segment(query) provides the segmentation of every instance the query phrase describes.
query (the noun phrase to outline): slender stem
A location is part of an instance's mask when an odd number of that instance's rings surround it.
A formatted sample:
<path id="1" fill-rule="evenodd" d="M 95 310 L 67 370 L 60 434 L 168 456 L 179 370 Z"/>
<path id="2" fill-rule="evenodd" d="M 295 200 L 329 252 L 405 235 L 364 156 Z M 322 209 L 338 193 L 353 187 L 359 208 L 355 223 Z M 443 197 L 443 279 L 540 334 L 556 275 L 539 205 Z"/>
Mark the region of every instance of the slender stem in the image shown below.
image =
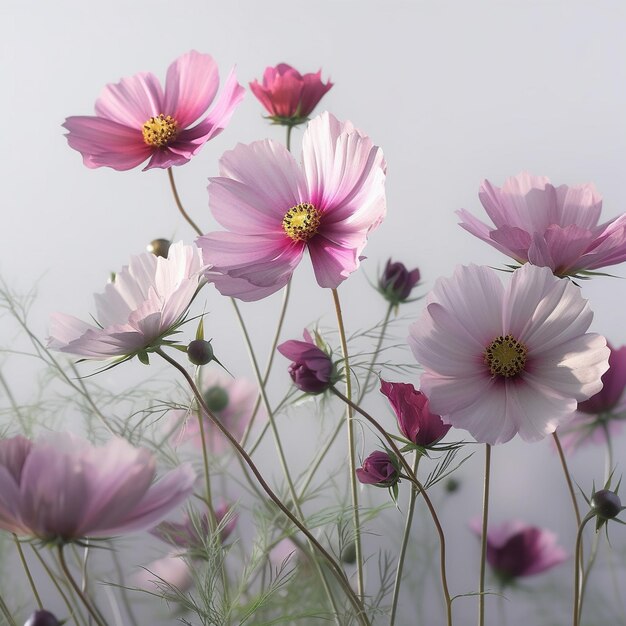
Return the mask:
<path id="1" fill-rule="evenodd" d="M 491 456 L 491 444 L 485 444 L 485 466 L 484 479 L 483 502 L 482 528 L 481 539 L 481 553 L 479 579 L 478 599 L 479 603 L 479 611 L 478 622 L 479 626 L 484 626 L 485 612 L 485 580 L 486 564 L 487 542 L 487 536 L 489 505 L 490 476 Z"/>
<path id="2" fill-rule="evenodd" d="M 356 595 L 352 589 L 348 580 L 340 566 L 330 554 L 306 527 L 289 509 L 274 492 L 265 480 L 255 464 L 233 435 L 223 425 L 211 411 L 207 405 L 191 377 L 184 367 L 160 349 L 154 351 L 180 372 L 185 379 L 196 399 L 209 418 L 228 440 L 248 466 L 267 495 L 291 521 L 309 540 L 315 548 L 328 564 L 331 570 L 342 587 L 346 595 L 356 612 L 356 616 L 362 626 L 371 626 L 361 600 Z"/>
<path id="3" fill-rule="evenodd" d="M 353 421 L 353 409 L 348 402 L 346 409 L 346 422 L 348 441 L 348 455 L 350 487 L 352 503 L 352 514 L 353 520 L 357 578 L 357 592 L 361 598 L 364 594 L 364 579 L 359 507 L 356 473 L 356 450 Z M 336 314 L 342 352 L 344 362 L 346 397 L 350 402 L 352 398 L 352 391 L 351 374 L 345 329 L 338 293 L 336 289 L 332 289 L 332 293 Z"/>
<path id="4" fill-rule="evenodd" d="M 128 619 L 130 619 L 133 626 L 137 626 L 137 620 L 135 616 L 130 602 L 128 596 L 126 586 L 124 573 L 122 568 L 116 551 L 112 548 L 112 558 L 117 574 L 120 585 L 121 594 L 122 598 L 122 602 L 126 611 Z"/>
<path id="5" fill-rule="evenodd" d="M 581 523 L 581 516 L 573 484 L 561 444 L 558 436 L 556 432 L 553 433 L 553 438 L 555 442 L 562 467 L 572 502 L 575 513 L 577 527 L 579 527 Z"/>
<path id="6" fill-rule="evenodd" d="M 167 169 L 169 181 L 176 205 L 183 217 L 196 232 L 199 236 L 204 234 L 201 230 L 191 218 L 187 213 L 184 208 L 180 199 L 176 186 L 173 175 L 172 169 L 171 167 Z"/>
<path id="7" fill-rule="evenodd" d="M 287 125 L 286 138 L 286 147 L 288 151 L 291 151 L 291 136 L 293 128 L 293 125 Z"/>
<path id="8" fill-rule="evenodd" d="M 452 599 L 450 595 L 447 582 L 446 565 L 446 553 L 445 536 L 437 514 L 433 504 L 425 489 L 400 451 L 394 440 L 374 418 L 359 406 L 354 403 L 345 396 L 334 387 L 330 387 L 330 391 L 358 412 L 380 432 L 389 447 L 394 453 L 405 471 L 408 479 L 415 485 L 423 497 L 439 536 L 440 548 L 440 567 L 442 588 L 446 604 L 447 620 L 447 625 L 452 626 Z"/>
<path id="9" fill-rule="evenodd" d="M 9 626 L 17 626 L 17 625 L 12 616 L 9 609 L 0 593 L 0 610 L 6 619 Z"/>
<path id="10" fill-rule="evenodd" d="M 24 417 L 21 409 L 16 402 L 11 390 L 0 369 L 0 384 L 4 390 L 9 401 L 13 412 L 19 421 L 22 432 L 28 436 L 32 433 L 32 427 L 28 425 L 27 421 Z"/>
<path id="11" fill-rule="evenodd" d="M 58 552 L 59 562 L 64 573 L 68 581 L 98 626 L 107 626 L 105 622 L 103 622 L 94 607 L 82 591 L 80 587 L 72 576 L 70 571 L 67 565 L 63 551 L 63 545 L 58 545 Z"/>
<path id="12" fill-rule="evenodd" d="M 367 388 L 377 359 L 380 353 L 385 336 L 390 317 L 394 307 L 394 304 L 389 304 L 381 326 L 381 329 L 377 344 L 373 354 L 371 364 L 367 372 L 366 377 L 357 400 L 357 404 L 360 404 L 367 392 Z"/>
<path id="13" fill-rule="evenodd" d="M 417 488 L 412 485 L 410 493 L 403 536 L 398 560 L 393 592 L 391 613 L 389 626 L 394 626 L 396 616 L 403 571 L 405 557 L 411 530 L 416 500 L 418 493 Z M 416 475 L 421 455 L 416 452 L 413 464 L 413 471 Z"/>
<path id="14" fill-rule="evenodd" d="M 574 566 L 574 589 L 573 612 L 573 626 L 579 626 L 580 612 L 580 577 L 582 558 L 582 535 L 584 528 L 588 521 L 594 517 L 594 513 L 590 512 L 585 517 L 579 525 L 576 537 L 576 542 Z"/>
<path id="15" fill-rule="evenodd" d="M 12 532 L 13 539 L 16 546 L 21 563 L 26 575 L 37 604 L 40 610 L 43 609 L 43 605 L 35 584 L 32 576 L 19 540 L 16 534 Z"/>

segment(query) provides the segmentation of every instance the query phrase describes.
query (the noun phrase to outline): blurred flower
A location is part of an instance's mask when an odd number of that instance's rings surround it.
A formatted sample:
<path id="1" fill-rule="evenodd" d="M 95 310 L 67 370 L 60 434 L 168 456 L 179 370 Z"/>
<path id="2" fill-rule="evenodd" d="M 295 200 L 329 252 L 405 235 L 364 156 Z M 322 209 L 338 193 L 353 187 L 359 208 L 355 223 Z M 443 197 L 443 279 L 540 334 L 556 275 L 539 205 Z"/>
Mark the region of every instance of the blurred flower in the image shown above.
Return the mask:
<path id="1" fill-rule="evenodd" d="M 193 551 L 193 556 L 204 553 L 210 526 L 208 512 L 204 512 L 194 519 L 187 514 L 182 522 L 163 521 L 150 531 L 152 535 L 171 545 Z M 234 530 L 237 523 L 238 515 L 234 514 L 229 516 L 228 520 L 221 530 L 220 536 L 223 543 Z M 223 504 L 215 509 L 216 522 L 219 526 L 233 505 Z"/>
<path id="2" fill-rule="evenodd" d="M 146 359 L 148 352 L 161 345 L 162 341 L 180 325 L 199 286 L 203 266 L 199 250 L 194 246 L 178 242 L 170 247 L 168 258 L 163 258 L 147 253 L 132 257 L 129 266 L 125 266 L 105 288 L 104 293 L 95 295 L 97 313 L 95 326 L 65 314 L 55 312 L 51 317 L 48 347 L 65 352 L 93 359 L 106 359 L 110 357 L 131 357 L 137 355 Z"/>
<path id="3" fill-rule="evenodd" d="M 321 79 L 321 70 L 316 73 L 301 74 L 288 64 L 282 63 L 274 67 L 267 67 L 264 73 L 262 85 L 256 80 L 250 84 L 250 89 L 268 112 L 275 123 L 292 126 L 305 122 L 326 92 L 330 90 L 333 85 L 330 81 L 323 83 Z"/>
<path id="4" fill-rule="evenodd" d="M 168 67 L 165 91 L 152 73 L 140 73 L 105 87 L 95 105 L 96 116 L 75 116 L 67 118 L 63 126 L 69 131 L 66 136 L 70 146 L 82 154 L 84 164 L 90 168 L 105 166 L 118 170 L 129 170 L 151 157 L 145 170 L 156 167 L 167 168 L 188 162 L 206 142 L 219 134 L 227 125 L 235 108 L 244 96 L 244 89 L 238 84 L 233 70 L 230 74 L 221 95 L 213 109 L 202 121 L 190 128 L 207 109 L 215 97 L 219 83 L 218 67 L 210 55 L 191 51 L 181 56 Z"/>
<path id="5" fill-rule="evenodd" d="M 529 262 L 534 265 L 548 267 L 558 276 L 572 275 L 620 263 L 626 259 L 626 213 L 598 226 L 602 201 L 592 184 L 570 187 L 563 185 L 555 188 L 546 177 L 537 177 L 524 172 L 514 177 L 507 179 L 501 189 L 484 180 L 480 188 L 479 197 L 485 209 L 495 225 L 494 229 L 477 219 L 466 210 L 456 211 L 461 219 L 460 225 L 469 232 L 520 263 Z"/>
<path id="6" fill-rule="evenodd" d="M 116 437 L 99 448 L 69 433 L 58 433 L 45 440 L 32 442 L 21 436 L 0 440 L 0 528 L 24 536 L 34 536 L 44 541 L 65 543 L 87 537 L 106 537 L 148 528 L 156 524 L 192 492 L 196 476 L 190 465 L 183 465 L 167 473 L 165 477 L 153 484 L 155 476 L 155 458 L 148 450 L 135 448 L 123 439 Z"/>
<path id="7" fill-rule="evenodd" d="M 429 446 L 440 440 L 449 430 L 450 426 L 443 423 L 440 416 L 430 412 L 428 399 L 421 391 L 417 391 L 412 384 L 387 382 L 381 379 L 381 391 L 389 400 L 398 420 L 398 425 L 400 430 L 408 440 L 420 446 Z"/>
<path id="8" fill-rule="evenodd" d="M 258 386 L 245 378 L 235 379 L 209 369 L 202 369 L 200 387 L 208 407 L 216 417 L 236 439 L 240 441 L 252 417 L 258 394 Z M 183 410 L 171 411 L 168 428 L 173 430 L 174 443 L 178 445 L 182 443 L 189 442 L 201 449 L 202 443 L 197 416 Z M 203 422 L 208 449 L 212 454 L 219 454 L 231 449 L 230 443 L 206 415 Z M 263 410 L 259 409 L 257 420 L 265 415 Z"/>
<path id="9" fill-rule="evenodd" d="M 554 277 L 548 269 L 527 264 L 516 270 L 505 288 L 494 270 L 473 265 L 457 267 L 453 277 L 437 281 L 421 318 L 410 327 L 409 343 L 416 358 L 425 370 L 421 378 L 421 387 L 428 397 L 431 410 L 441 415 L 445 422 L 467 430 L 480 442 L 493 444 L 507 442 L 517 433 L 526 441 L 538 441 L 550 433 L 575 410 L 577 401 L 585 400 L 602 389 L 601 376 L 607 369 L 609 352 L 604 337 L 587 332 L 593 316 L 588 303 L 571 282 Z"/>
<path id="10" fill-rule="evenodd" d="M 133 583 L 139 588 L 155 593 L 166 593 L 173 588 L 183 592 L 188 591 L 194 585 L 194 578 L 189 564 L 180 554 L 173 552 L 162 558 L 154 561 L 135 573 L 133 577 Z"/>
<path id="11" fill-rule="evenodd" d="M 379 279 L 378 285 L 378 289 L 388 302 L 393 305 L 397 305 L 406 301 L 409 297 L 413 289 L 418 283 L 420 279 L 420 271 L 416 268 L 410 271 L 406 267 L 402 262 L 393 262 L 389 259 L 382 274 Z"/>
<path id="12" fill-rule="evenodd" d="M 198 238 L 197 243 L 203 252 L 205 262 L 213 267 L 206 277 L 222 294 L 248 301 L 257 300 L 277 291 L 286 285 L 304 253 L 308 249 L 318 284 L 325 288 L 335 288 L 357 269 L 369 234 L 383 219 L 386 211 L 384 186 L 386 165 L 381 150 L 348 122 L 343 124 L 327 112 L 311 120 L 304 134 L 301 167 L 283 145 L 269 140 L 240 145 L 224 154 L 220 161 L 220 177 L 212 178 L 209 187 L 210 206 L 215 218 L 229 231 L 210 233 Z"/>
<path id="13" fill-rule="evenodd" d="M 290 538 L 283 538 L 274 545 L 270 550 L 268 556 L 269 559 L 274 568 L 279 569 L 288 565 L 295 565 L 298 560 L 299 550 Z"/>
<path id="14" fill-rule="evenodd" d="M 519 521 L 510 521 L 489 529 L 487 533 L 487 561 L 492 568 L 501 585 L 504 586 L 513 582 L 518 578 L 539 574 L 558 565 L 567 559 L 567 555 L 564 549 L 557 545 L 557 536 L 553 532 L 525 524 Z M 480 520 L 471 520 L 470 525 L 471 529 L 480 537 L 482 532 Z"/>
<path id="15" fill-rule="evenodd" d="M 602 376 L 603 388 L 596 394 L 587 400 L 579 403 L 576 412 L 565 422 L 559 427 L 558 432 L 563 448 L 572 451 L 585 443 L 605 443 L 607 438 L 616 435 L 622 430 L 623 424 L 622 420 L 626 417 L 626 398 L 623 393 L 626 386 L 626 346 L 616 349 L 607 343 L 610 350 L 609 363 L 609 368 Z"/>
<path id="16" fill-rule="evenodd" d="M 372 484 L 381 487 L 390 487 L 396 484 L 399 479 L 399 474 L 394 462 L 387 452 L 379 451 L 375 451 L 368 456 L 363 462 L 362 467 L 356 469 L 357 479 L 364 484 Z"/>
<path id="17" fill-rule="evenodd" d="M 167 258 L 171 244 L 170 240 L 162 238 L 151 240 L 150 244 L 146 247 L 147 251 L 155 255 L 155 256 Z"/>
<path id="18" fill-rule="evenodd" d="M 305 329 L 303 333 L 304 341 L 290 340 L 280 344 L 277 348 L 280 353 L 293 361 L 288 368 L 289 373 L 296 387 L 302 391 L 314 394 L 321 393 L 330 387 L 335 381 L 334 367 L 330 357 L 316 345 L 309 331 Z"/>
<path id="19" fill-rule="evenodd" d="M 50 612 L 46 610 L 38 610 L 33 613 L 28 619 L 23 626 L 61 626 L 61 622 Z"/>

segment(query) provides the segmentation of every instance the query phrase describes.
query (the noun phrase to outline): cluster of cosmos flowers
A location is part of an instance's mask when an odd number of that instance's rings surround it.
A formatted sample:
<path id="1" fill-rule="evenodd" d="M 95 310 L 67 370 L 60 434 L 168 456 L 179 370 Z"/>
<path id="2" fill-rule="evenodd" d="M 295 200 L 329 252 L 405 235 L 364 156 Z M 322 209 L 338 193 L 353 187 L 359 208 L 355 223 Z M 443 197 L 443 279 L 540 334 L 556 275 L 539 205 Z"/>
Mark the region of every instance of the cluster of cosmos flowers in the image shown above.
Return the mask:
<path id="1" fill-rule="evenodd" d="M 593 313 L 575 280 L 626 260 L 626 214 L 600 225 L 601 199 L 593 185 L 553 186 L 547 178 L 523 173 L 506 180 L 501 189 L 485 180 L 478 195 L 494 227 L 487 225 L 465 210 L 458 211 L 462 227 L 512 259 L 508 275 L 484 266 L 466 265 L 436 282 L 418 319 L 408 327 L 408 346 L 423 369 L 417 390 L 414 378 L 391 382 L 380 378 L 380 389 L 397 419 L 397 439 L 406 444 L 402 452 L 435 453 L 443 438 L 460 428 L 481 444 L 504 444 L 517 436 L 530 443 L 559 431 L 568 450 L 592 438 L 603 440 L 618 430 L 626 399 L 626 348 L 612 348 L 602 336 L 590 331 Z M 312 118 L 315 107 L 333 85 L 322 81 L 320 72 L 303 75 L 285 63 L 266 69 L 262 81 L 249 84 L 273 123 L 291 127 L 306 123 L 299 160 L 282 143 L 267 139 L 229 149 L 219 159 L 219 176 L 209 179 L 207 204 L 222 230 L 200 234 L 194 242 L 176 242 L 163 255 L 144 253 L 133 257 L 96 298 L 93 324 L 59 312 L 51 316 L 48 347 L 86 359 L 119 363 L 136 357 L 148 364 L 150 356 L 181 345 L 194 298 L 211 283 L 220 294 L 250 303 L 272 295 L 288 284 L 301 260 L 308 255 L 319 288 L 335 290 L 359 268 L 368 238 L 380 225 L 386 214 L 385 182 L 387 165 L 381 149 L 361 130 L 326 111 Z M 155 482 L 155 456 L 117 437 L 98 447 L 67 433 L 31 441 L 19 435 L 0 441 L 0 529 L 54 546 L 148 529 L 174 549 L 147 569 L 159 579 L 168 578 L 183 590 L 192 585 L 188 562 L 178 558 L 181 552 L 198 555 L 206 534 L 227 515 L 221 541 L 233 533 L 236 516 L 228 514 L 230 504 L 181 522 L 162 521 L 194 492 L 198 482 L 191 466 L 181 465 Z M 65 122 L 69 146 L 81 153 L 85 166 L 127 170 L 148 162 L 144 169 L 183 166 L 210 140 L 226 128 L 245 92 L 232 70 L 220 91 L 217 64 L 209 55 L 189 51 L 170 65 L 164 88 L 152 73 L 141 73 L 106 87 L 96 102 L 94 116 L 69 117 Z M 515 520 L 488 529 L 486 557 L 501 584 L 545 571 L 568 558 L 553 533 Z M 307 395 L 330 392 L 347 374 L 317 331 L 304 330 L 303 339 L 283 341 L 276 350 L 290 361 L 288 372 L 296 388 Z M 258 388 L 250 382 L 203 371 L 200 383 L 206 408 L 238 442 L 256 410 Z M 232 445 L 205 413 L 197 420 L 183 409 L 172 411 L 165 430 L 177 446 L 191 442 L 215 455 L 229 453 Z M 370 453 L 355 472 L 360 483 L 391 489 L 403 478 L 402 460 L 389 447 Z M 376 287 L 392 308 L 407 304 L 420 280 L 420 271 L 389 260 Z M 44 609 L 33 614 L 28 626 L 60 623 Z"/>

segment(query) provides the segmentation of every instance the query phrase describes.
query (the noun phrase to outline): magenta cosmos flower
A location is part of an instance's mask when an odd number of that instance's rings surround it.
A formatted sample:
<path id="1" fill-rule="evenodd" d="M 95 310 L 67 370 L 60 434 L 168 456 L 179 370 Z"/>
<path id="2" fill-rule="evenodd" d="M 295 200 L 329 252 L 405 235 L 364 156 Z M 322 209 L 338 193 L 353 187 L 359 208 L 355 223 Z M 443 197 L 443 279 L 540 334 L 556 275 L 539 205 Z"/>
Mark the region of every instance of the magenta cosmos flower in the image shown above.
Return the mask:
<path id="1" fill-rule="evenodd" d="M 191 494 L 196 477 L 190 465 L 180 466 L 155 483 L 155 458 L 147 450 L 135 448 L 121 438 L 113 439 L 99 448 L 69 433 L 60 433 L 47 440 L 33 442 L 20 436 L 0 441 L 0 528 L 19 535 L 36 537 L 47 542 L 68 542 L 87 537 L 107 537 L 152 527 Z"/>
<path id="2" fill-rule="evenodd" d="M 191 127 L 205 112 L 214 99 L 219 85 L 218 66 L 210 55 L 191 51 L 181 56 L 169 66 L 164 91 L 153 73 L 141 73 L 106 86 L 95 104 L 96 116 L 75 116 L 67 118 L 63 126 L 69 131 L 66 136 L 70 146 L 82 154 L 84 164 L 90 168 L 105 166 L 118 170 L 129 170 L 151 158 L 144 170 L 156 167 L 167 168 L 188 162 L 206 142 L 219 134 L 227 125 L 235 108 L 244 96 L 244 89 L 237 82 L 234 70 L 230 74 L 218 100 L 210 113 L 195 126 Z"/>
<path id="3" fill-rule="evenodd" d="M 56 313 L 51 316 L 48 346 L 53 349 L 93 359 L 106 359 L 112 357 L 122 357 L 129 358 L 137 354 L 141 357 L 156 347 L 182 323 L 188 308 L 199 288 L 204 266 L 198 248 L 181 242 L 171 245 L 167 259 L 146 253 L 131 258 L 129 266 L 125 266 L 106 287 L 104 294 L 96 294 L 96 326 L 62 313 Z"/>
<path id="4" fill-rule="evenodd" d="M 538 574 L 546 571 L 560 564 L 567 559 L 567 554 L 564 549 L 557 544 L 557 537 L 553 532 L 525 524 L 519 521 L 510 521 L 489 529 L 487 533 L 487 560 L 502 586 L 512 583 L 515 579 Z M 478 519 L 470 523 L 471 528 L 479 537 L 481 534 L 481 524 Z"/>
<path id="5" fill-rule="evenodd" d="M 480 442 L 493 444 L 507 442 L 517 433 L 526 441 L 536 441 L 553 432 L 559 423 L 575 410 L 577 402 L 585 400 L 602 388 L 601 376 L 607 369 L 609 352 L 604 337 L 587 332 L 594 314 L 578 288 L 566 279 L 558 279 L 547 269 L 526 264 L 515 271 L 505 288 L 494 269 L 474 265 L 458 267 L 453 277 L 437 281 L 421 318 L 410 327 L 409 343 L 416 358 L 424 368 L 420 386 L 429 399 L 431 410 L 442 416 L 444 422 L 466 429 Z"/>
<path id="6" fill-rule="evenodd" d="M 223 294 L 250 301 L 265 297 L 286 285 L 307 248 L 320 287 L 335 288 L 357 268 L 368 235 L 382 220 L 385 214 L 385 163 L 381 150 L 349 123 L 342 123 L 327 112 L 310 121 L 304 134 L 301 167 L 282 144 L 267 140 L 238 146 L 220 159 L 220 177 L 212 178 L 209 187 L 210 206 L 215 217 L 229 232 L 213 232 L 198 239 L 205 261 L 215 271 L 206 276 Z"/>
<path id="7" fill-rule="evenodd" d="M 585 443 L 606 443 L 607 436 L 612 437 L 620 433 L 623 426 L 623 421 L 626 417 L 626 398 L 623 393 L 626 388 L 626 346 L 616 349 L 609 344 L 610 351 L 609 362 L 609 368 L 602 377 L 603 387 L 599 392 L 587 400 L 578 404 L 577 410 L 572 417 L 557 430 L 563 447 L 568 450 L 573 450 Z"/>
<path id="8" fill-rule="evenodd" d="M 439 415 L 431 413 L 427 397 L 420 391 L 416 390 L 412 384 L 387 382 L 381 379 L 381 386 L 380 390 L 388 399 L 397 417 L 399 429 L 409 441 L 420 446 L 429 446 L 440 440 L 450 429 L 450 425 L 445 425 Z"/>
<path id="9" fill-rule="evenodd" d="M 275 67 L 266 67 L 261 85 L 256 80 L 250 84 L 250 89 L 272 117 L 278 123 L 296 125 L 305 121 L 325 94 L 333 85 L 330 81 L 323 83 L 321 79 L 321 70 L 316 73 L 301 74 L 291 66 L 282 62 Z"/>
<path id="10" fill-rule="evenodd" d="M 461 219 L 460 225 L 469 232 L 520 263 L 529 262 L 534 265 L 548 267 L 558 276 L 573 275 L 620 263 L 626 259 L 626 214 L 599 225 L 602 201 L 592 184 L 569 187 L 565 185 L 554 187 L 546 177 L 537 177 L 524 172 L 517 176 L 507 179 L 501 189 L 484 180 L 478 196 L 496 228 L 491 227 L 477 219 L 466 210 L 456 211 Z"/>

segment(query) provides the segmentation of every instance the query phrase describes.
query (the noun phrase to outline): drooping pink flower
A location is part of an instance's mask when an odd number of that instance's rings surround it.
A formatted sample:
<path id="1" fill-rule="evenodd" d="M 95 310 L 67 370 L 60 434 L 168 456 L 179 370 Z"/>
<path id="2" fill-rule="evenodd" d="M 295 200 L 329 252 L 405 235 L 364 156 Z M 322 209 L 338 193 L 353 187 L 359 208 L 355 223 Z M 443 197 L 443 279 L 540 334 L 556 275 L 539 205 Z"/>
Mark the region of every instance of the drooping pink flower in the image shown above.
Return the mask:
<path id="1" fill-rule="evenodd" d="M 153 561 L 133 575 L 133 584 L 140 588 L 152 593 L 167 592 L 173 589 L 183 592 L 188 591 L 194 585 L 194 577 L 189 563 L 178 552 L 172 552 L 164 557 Z"/>
<path id="2" fill-rule="evenodd" d="M 51 316 L 48 346 L 53 349 L 93 359 L 106 359 L 112 357 L 126 357 L 148 352 L 155 347 L 181 323 L 198 289 L 202 276 L 203 265 L 199 250 L 195 246 L 178 243 L 171 245 L 167 259 L 147 253 L 132 257 L 129 266 L 125 266 L 105 288 L 105 293 L 95 295 L 98 326 L 84 322 L 72 316 L 56 312 Z"/>
<path id="3" fill-rule="evenodd" d="M 595 270 L 620 263 L 626 260 L 626 214 L 598 225 L 602 203 L 601 197 L 592 184 L 569 187 L 565 185 L 554 187 L 546 177 L 537 177 L 524 172 L 506 180 L 502 188 L 495 187 L 486 179 L 481 186 L 478 196 L 496 228 L 490 227 L 465 210 L 456 211 L 461 219 L 460 225 L 469 232 L 520 263 L 530 262 L 535 265 L 548 267 L 558 276 L 575 275 L 581 272 Z"/>
<path id="4" fill-rule="evenodd" d="M 288 368 L 289 373 L 296 387 L 302 391 L 313 394 L 321 393 L 330 387 L 336 379 L 333 364 L 328 354 L 316 345 L 309 331 L 305 329 L 303 333 L 304 341 L 290 340 L 279 345 L 277 349 L 281 354 L 293 361 Z"/>
<path id="5" fill-rule="evenodd" d="M 190 465 L 183 465 L 169 472 L 155 484 L 155 458 L 148 450 L 135 448 L 121 438 L 114 438 L 104 445 L 97 447 L 69 433 L 60 433 L 46 440 L 32 442 L 20 436 L 0 441 L 0 528 L 24 536 L 36 537 L 44 541 L 67 542 L 87 537 L 107 537 L 152 527 L 191 494 L 196 477 Z"/>
<path id="6" fill-rule="evenodd" d="M 368 456 L 362 463 L 362 467 L 356 469 L 356 474 L 359 481 L 364 484 L 372 484 L 381 487 L 390 487 L 396 484 L 399 479 L 398 469 L 388 453 L 381 451 L 375 451 Z"/>
<path id="7" fill-rule="evenodd" d="M 230 74 L 218 100 L 210 113 L 196 125 L 192 126 L 205 112 L 215 98 L 219 83 L 218 66 L 210 55 L 191 51 L 180 57 L 169 66 L 164 91 L 153 73 L 140 73 L 105 87 L 95 105 L 96 116 L 75 116 L 67 118 L 63 126 L 69 131 L 66 136 L 70 146 L 82 154 L 84 164 L 90 168 L 105 166 L 118 170 L 128 170 L 151 158 L 144 170 L 152 168 L 167 168 L 187 163 L 206 142 L 219 134 L 229 122 L 234 110 L 246 92 L 237 82 L 234 70 Z"/>
<path id="8" fill-rule="evenodd" d="M 392 383 L 381 379 L 381 386 L 380 390 L 388 399 L 397 417 L 400 430 L 409 441 L 421 446 L 429 446 L 440 440 L 450 429 L 450 425 L 445 425 L 439 415 L 431 413 L 428 400 L 424 393 L 415 389 L 412 384 L 404 383 Z"/>
<path id="9" fill-rule="evenodd" d="M 487 561 L 494 571 L 502 586 L 512 583 L 518 578 L 534 575 L 544 572 L 564 562 L 567 558 L 567 554 L 564 549 L 557 544 L 557 537 L 553 532 L 517 521 L 509 521 L 487 530 Z M 470 524 L 471 529 L 480 537 L 482 532 L 480 520 L 473 520 Z"/>
<path id="10" fill-rule="evenodd" d="M 223 294 L 250 301 L 265 297 L 286 285 L 307 248 L 320 287 L 335 288 L 357 269 L 369 232 L 378 226 L 385 214 L 385 163 L 381 150 L 349 123 L 342 123 L 327 112 L 311 120 L 303 136 L 302 169 L 283 145 L 269 140 L 241 145 L 223 155 L 220 161 L 220 177 L 212 178 L 209 187 L 210 206 L 215 218 L 229 231 L 211 233 L 197 239 L 206 263 L 214 267 L 207 276 Z"/>
<path id="11" fill-rule="evenodd" d="M 626 387 L 626 346 L 616 349 L 608 344 L 610 349 L 609 368 L 602 376 L 603 388 L 596 394 L 587 400 L 579 403 L 576 412 L 557 430 L 564 449 L 572 451 L 585 443 L 605 443 L 607 436 L 612 437 L 618 434 L 623 428 L 623 421 L 626 417 L 626 397 L 623 392 Z"/>
<path id="12" fill-rule="evenodd" d="M 316 73 L 301 74 L 291 66 L 285 63 L 281 63 L 274 67 L 267 67 L 263 76 L 262 85 L 256 80 L 250 83 L 250 89 L 276 122 L 294 125 L 305 122 L 321 99 L 333 86 L 332 82 L 323 83 L 321 79 L 321 70 Z"/>
<path id="13" fill-rule="evenodd" d="M 508 441 L 517 433 L 526 441 L 540 440 L 551 432 L 575 410 L 577 402 L 586 400 L 602 388 L 601 377 L 608 367 L 608 350 L 604 337 L 587 332 L 593 316 L 588 303 L 569 280 L 556 278 L 548 269 L 527 264 L 515 271 L 505 288 L 492 268 L 474 266 L 459 266 L 453 277 L 437 281 L 421 318 L 410 327 L 409 343 L 416 358 L 424 368 L 420 383 L 429 400 L 431 410 L 441 415 L 445 423 L 468 430 L 479 442 L 494 444 Z"/>

